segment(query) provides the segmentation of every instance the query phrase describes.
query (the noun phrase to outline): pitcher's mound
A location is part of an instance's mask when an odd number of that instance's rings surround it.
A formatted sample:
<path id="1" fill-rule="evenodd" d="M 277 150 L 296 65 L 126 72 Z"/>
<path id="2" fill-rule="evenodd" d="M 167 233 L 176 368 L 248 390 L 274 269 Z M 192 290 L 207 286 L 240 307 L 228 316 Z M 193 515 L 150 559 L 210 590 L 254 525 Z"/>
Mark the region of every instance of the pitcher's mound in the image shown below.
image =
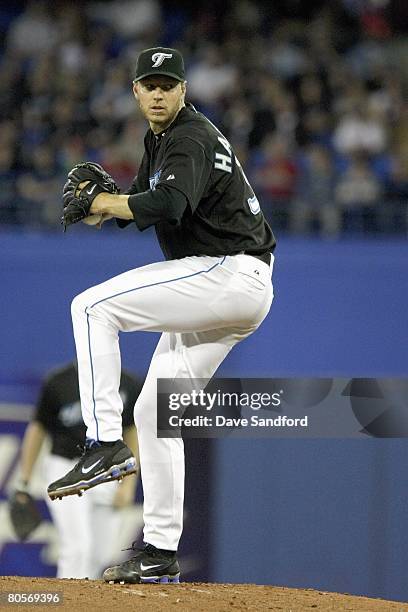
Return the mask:
<path id="1" fill-rule="evenodd" d="M 33 612 L 56 610 L 55 612 L 96 610 L 130 612 L 158 612 L 162 610 L 168 612 L 221 612 L 273 610 L 287 612 L 327 611 L 408 612 L 408 605 L 403 603 L 311 590 L 306 590 L 248 584 L 182 583 L 178 585 L 112 585 L 99 581 L 35 578 L 6 576 L 0 578 L 0 610 L 29 610 Z M 31 600 L 37 594 L 36 599 L 54 599 L 56 603 L 22 603 L 31 594 Z M 10 599 L 14 602 L 10 606 L 6 605 Z"/>

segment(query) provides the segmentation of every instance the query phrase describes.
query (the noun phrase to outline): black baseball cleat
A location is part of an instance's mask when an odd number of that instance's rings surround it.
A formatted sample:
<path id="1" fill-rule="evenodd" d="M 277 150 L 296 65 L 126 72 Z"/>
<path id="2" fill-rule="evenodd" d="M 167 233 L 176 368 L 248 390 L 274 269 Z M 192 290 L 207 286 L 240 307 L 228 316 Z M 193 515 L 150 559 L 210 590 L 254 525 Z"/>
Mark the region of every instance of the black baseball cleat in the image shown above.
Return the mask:
<path id="1" fill-rule="evenodd" d="M 139 551 L 135 556 L 119 565 L 111 567 L 104 571 L 103 578 L 106 582 L 113 583 L 179 583 L 180 569 L 176 552 L 159 549 L 150 544 L 146 544 L 143 549 L 136 549 L 133 544 L 129 550 Z"/>
<path id="2" fill-rule="evenodd" d="M 99 442 L 92 440 L 87 440 L 83 449 L 83 453 L 75 467 L 64 476 L 49 485 L 47 491 L 51 500 L 69 495 L 78 494 L 80 497 L 84 491 L 97 485 L 115 480 L 120 480 L 125 476 L 137 472 L 136 460 L 129 448 L 120 440 L 113 442 Z"/>

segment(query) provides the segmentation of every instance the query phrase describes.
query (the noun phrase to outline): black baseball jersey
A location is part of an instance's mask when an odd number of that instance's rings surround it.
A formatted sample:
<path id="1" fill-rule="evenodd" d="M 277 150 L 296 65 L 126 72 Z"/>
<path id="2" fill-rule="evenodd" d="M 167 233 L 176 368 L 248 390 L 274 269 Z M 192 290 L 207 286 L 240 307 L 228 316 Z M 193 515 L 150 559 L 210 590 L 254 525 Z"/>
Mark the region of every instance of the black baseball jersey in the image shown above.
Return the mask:
<path id="1" fill-rule="evenodd" d="M 168 260 L 193 255 L 221 255 L 245 252 L 256 255 L 272 252 L 275 247 L 275 238 L 263 215 L 257 198 L 245 174 L 228 141 L 216 127 L 202 114 L 196 111 L 190 103 L 181 110 L 172 124 L 163 132 L 156 135 L 149 129 L 145 137 L 145 152 L 137 177 L 128 193 L 139 194 L 148 190 L 173 189 L 181 193 L 188 203 L 179 222 L 162 218 L 154 224 L 162 252 Z M 133 209 L 137 218 L 138 211 L 135 202 Z"/>
<path id="2" fill-rule="evenodd" d="M 72 363 L 51 373 L 43 385 L 37 404 L 34 419 L 40 422 L 47 431 L 51 438 L 51 453 L 71 459 L 78 458 L 81 454 L 76 445 L 83 445 L 85 440 L 86 428 L 82 418 L 78 381 L 78 376 L 76 364 Z M 134 423 L 133 414 L 134 405 L 142 387 L 140 382 L 127 372 L 122 372 L 120 387 L 120 392 L 124 406 L 122 417 L 123 428 L 130 426 Z"/>

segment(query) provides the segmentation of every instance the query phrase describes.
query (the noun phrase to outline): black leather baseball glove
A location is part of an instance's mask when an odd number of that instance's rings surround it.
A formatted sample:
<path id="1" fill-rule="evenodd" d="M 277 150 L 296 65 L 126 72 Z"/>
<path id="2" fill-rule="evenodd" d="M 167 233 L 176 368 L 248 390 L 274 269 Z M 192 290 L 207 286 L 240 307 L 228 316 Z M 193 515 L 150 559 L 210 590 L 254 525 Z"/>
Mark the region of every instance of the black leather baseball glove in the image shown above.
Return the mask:
<path id="1" fill-rule="evenodd" d="M 103 192 L 114 194 L 119 194 L 119 189 L 113 178 L 97 163 L 89 162 L 84 162 L 74 166 L 68 175 L 68 179 L 63 189 L 63 214 L 61 221 L 65 232 L 67 227 L 72 224 L 76 223 L 88 216 L 92 203 L 96 196 Z M 88 181 L 85 186 L 79 188 L 79 184 Z"/>
<path id="2" fill-rule="evenodd" d="M 25 541 L 39 525 L 42 521 L 42 518 L 33 497 L 25 491 L 15 491 L 11 496 L 9 500 L 9 513 L 11 522 L 17 538 L 21 541 Z"/>

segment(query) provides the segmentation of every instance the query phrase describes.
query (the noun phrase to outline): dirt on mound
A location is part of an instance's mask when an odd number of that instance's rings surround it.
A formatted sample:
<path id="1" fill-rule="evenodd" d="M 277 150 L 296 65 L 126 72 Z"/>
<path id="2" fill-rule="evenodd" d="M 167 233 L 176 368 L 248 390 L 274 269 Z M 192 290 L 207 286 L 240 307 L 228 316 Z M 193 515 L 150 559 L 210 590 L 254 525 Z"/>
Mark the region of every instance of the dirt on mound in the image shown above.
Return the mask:
<path id="1" fill-rule="evenodd" d="M 99 610 L 112 611 L 153 612 L 173 610 L 183 612 L 227 612 L 249 610 L 278 610 L 286 612 L 304 612 L 310 610 L 329 611 L 408 612 L 408 604 L 327 592 L 248 584 L 182 583 L 178 585 L 111 585 L 98 580 L 53 579 L 5 576 L 0 578 L 0 610 L 30 610 L 34 612 L 55 610 L 59 612 L 66 611 Z M 34 603 L 25 604 L 25 600 Z"/>

